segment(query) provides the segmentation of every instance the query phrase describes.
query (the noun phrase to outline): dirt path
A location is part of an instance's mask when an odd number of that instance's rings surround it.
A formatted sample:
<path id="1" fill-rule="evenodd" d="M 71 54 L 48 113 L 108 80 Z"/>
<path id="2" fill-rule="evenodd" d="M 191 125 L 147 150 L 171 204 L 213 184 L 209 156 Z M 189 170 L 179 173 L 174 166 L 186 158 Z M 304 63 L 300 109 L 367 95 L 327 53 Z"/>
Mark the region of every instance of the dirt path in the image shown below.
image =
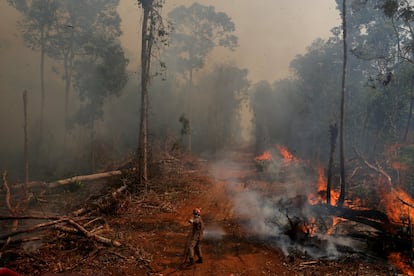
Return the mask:
<path id="1" fill-rule="evenodd" d="M 284 267 L 283 262 L 275 261 L 283 258 L 282 253 L 267 246 L 263 242 L 255 241 L 249 241 L 240 225 L 228 193 L 235 192 L 239 183 L 239 178 L 244 177 L 246 173 L 252 170 L 249 163 L 244 164 L 240 162 L 236 163 L 232 160 L 225 160 L 208 167 L 210 180 L 203 183 L 194 183 L 195 190 L 187 199 L 180 203 L 176 215 L 164 214 L 161 218 L 161 224 L 168 226 L 161 233 L 163 248 L 159 247 L 162 255 L 153 262 L 153 266 L 161 275 L 292 275 L 291 271 Z M 202 246 L 204 263 L 191 266 L 182 265 L 184 248 L 186 241 L 186 235 L 192 230 L 186 222 L 191 217 L 191 212 L 194 207 L 199 207 L 202 211 L 202 215 L 206 228 Z M 227 187 L 228 182 L 233 182 L 232 190 Z M 280 274 L 283 270 L 286 273 Z"/>

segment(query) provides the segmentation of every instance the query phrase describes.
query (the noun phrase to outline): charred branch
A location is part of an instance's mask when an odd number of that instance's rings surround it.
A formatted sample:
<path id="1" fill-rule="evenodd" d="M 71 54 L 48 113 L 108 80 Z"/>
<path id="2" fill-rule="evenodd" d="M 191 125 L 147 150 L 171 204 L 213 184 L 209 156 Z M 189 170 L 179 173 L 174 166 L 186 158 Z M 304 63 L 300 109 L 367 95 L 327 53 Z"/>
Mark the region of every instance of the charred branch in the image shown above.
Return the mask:
<path id="1" fill-rule="evenodd" d="M 384 176 L 387 180 L 390 186 L 392 185 L 392 179 L 390 175 L 386 172 L 385 171 L 385 170 L 378 166 L 376 166 L 367 161 L 358 151 L 359 150 L 354 149 L 354 151 L 357 156 L 366 166 L 380 174 Z"/>
<path id="2" fill-rule="evenodd" d="M 356 210 L 347 208 L 328 205 L 318 204 L 310 207 L 312 211 L 320 215 L 330 216 L 334 216 L 346 219 L 367 225 L 373 228 L 382 232 L 388 232 L 393 233 L 396 226 L 392 224 L 389 220 L 388 216 L 384 213 L 380 211 L 370 209 L 368 210 Z"/>

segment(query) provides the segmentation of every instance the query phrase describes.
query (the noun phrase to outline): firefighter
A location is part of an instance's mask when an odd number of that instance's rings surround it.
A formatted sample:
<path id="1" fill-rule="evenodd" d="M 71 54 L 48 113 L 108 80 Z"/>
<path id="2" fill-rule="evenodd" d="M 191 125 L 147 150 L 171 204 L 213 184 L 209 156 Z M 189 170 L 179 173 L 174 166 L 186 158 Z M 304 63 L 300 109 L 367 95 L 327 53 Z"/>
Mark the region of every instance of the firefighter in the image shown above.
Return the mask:
<path id="1" fill-rule="evenodd" d="M 201 211 L 198 207 L 193 210 L 193 218 L 188 221 L 192 226 L 192 230 L 190 234 L 190 237 L 188 247 L 189 265 L 193 265 L 194 263 L 194 253 L 197 255 L 198 259 L 195 263 L 202 263 L 203 261 L 201 250 L 201 246 L 200 244 L 203 237 L 204 225 L 200 215 Z"/>

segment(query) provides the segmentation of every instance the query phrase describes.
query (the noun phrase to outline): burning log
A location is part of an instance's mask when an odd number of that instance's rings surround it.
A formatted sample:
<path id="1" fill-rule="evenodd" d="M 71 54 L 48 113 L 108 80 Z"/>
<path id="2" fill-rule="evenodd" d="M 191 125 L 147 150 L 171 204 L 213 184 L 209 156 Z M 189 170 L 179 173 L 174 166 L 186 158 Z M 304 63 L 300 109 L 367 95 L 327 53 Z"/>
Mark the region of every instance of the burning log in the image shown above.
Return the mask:
<path id="1" fill-rule="evenodd" d="M 378 210 L 366 209 L 368 210 L 351 209 L 344 207 L 340 207 L 322 204 L 318 204 L 316 205 L 310 205 L 311 211 L 319 215 L 332 216 L 343 218 L 370 226 L 373 228 L 382 232 L 395 232 L 392 230 L 396 228 L 389 220 L 388 216 L 384 213 Z"/>

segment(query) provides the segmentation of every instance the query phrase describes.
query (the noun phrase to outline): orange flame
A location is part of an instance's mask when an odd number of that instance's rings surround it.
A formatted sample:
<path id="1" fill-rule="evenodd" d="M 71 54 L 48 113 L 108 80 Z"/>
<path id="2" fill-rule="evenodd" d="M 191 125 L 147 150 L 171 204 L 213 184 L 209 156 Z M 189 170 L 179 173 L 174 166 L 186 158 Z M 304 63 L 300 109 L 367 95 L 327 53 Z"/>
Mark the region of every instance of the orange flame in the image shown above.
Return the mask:
<path id="1" fill-rule="evenodd" d="M 317 183 L 318 187 L 317 194 L 312 194 L 312 193 L 308 195 L 308 200 L 310 204 L 314 205 L 318 203 L 322 203 L 322 202 L 326 201 L 326 197 L 327 191 L 326 193 L 327 180 L 324 174 L 324 170 L 322 166 L 320 164 L 317 169 L 318 173 L 318 178 Z M 331 203 L 332 205 L 336 205 L 337 201 L 338 201 L 340 193 L 338 192 L 339 191 L 331 190 Z"/>
<path id="2" fill-rule="evenodd" d="M 347 220 L 339 217 L 332 217 L 332 224 L 329 228 L 328 230 L 327 228 L 326 234 L 330 235 L 334 233 L 335 229 L 335 226 L 339 223 Z"/>
<path id="3" fill-rule="evenodd" d="M 401 253 L 394 252 L 389 255 L 389 261 L 399 270 L 405 275 L 414 276 L 414 271 L 412 267 L 408 265 L 402 260 Z"/>
<path id="4" fill-rule="evenodd" d="M 263 154 L 256 157 L 255 156 L 255 160 L 259 161 L 263 161 L 272 160 L 272 157 L 270 152 L 269 151 L 265 151 Z"/>
<path id="5" fill-rule="evenodd" d="M 391 221 L 398 223 L 408 223 L 408 218 L 412 222 L 414 219 L 413 213 L 409 211 L 410 207 L 402 203 L 404 202 L 414 207 L 414 201 L 405 191 L 400 188 L 396 188 L 386 192 L 382 194 L 383 201 L 385 208 L 386 213 Z"/>
<path id="6" fill-rule="evenodd" d="M 292 161 L 298 161 L 298 160 L 293 154 L 288 151 L 286 147 L 278 145 L 275 145 L 276 149 L 277 149 L 284 159 L 284 160 L 289 162 Z"/>

